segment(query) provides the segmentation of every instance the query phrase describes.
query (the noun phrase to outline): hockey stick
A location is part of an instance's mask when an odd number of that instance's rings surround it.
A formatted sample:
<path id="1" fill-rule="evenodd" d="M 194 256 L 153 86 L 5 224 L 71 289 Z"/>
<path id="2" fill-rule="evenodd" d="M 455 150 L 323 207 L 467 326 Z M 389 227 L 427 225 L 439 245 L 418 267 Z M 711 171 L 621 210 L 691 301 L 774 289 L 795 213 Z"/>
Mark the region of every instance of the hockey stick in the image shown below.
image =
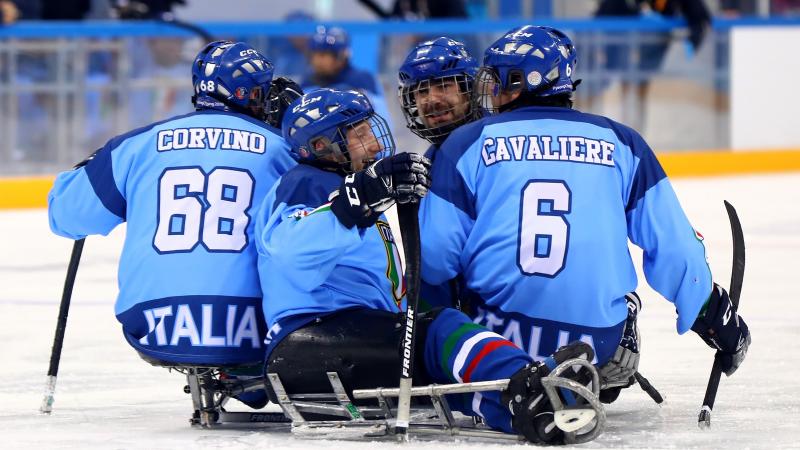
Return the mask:
<path id="1" fill-rule="evenodd" d="M 155 19 L 155 21 L 188 31 L 200 38 L 206 43 L 209 43 L 215 40 L 213 36 L 201 27 L 192 23 L 186 22 L 175 18 L 174 14 L 169 14 Z"/>
<path id="2" fill-rule="evenodd" d="M 400 369 L 400 378 L 397 415 L 395 430 L 399 440 L 407 442 L 408 438 L 407 431 L 409 426 L 411 393 L 413 370 L 417 307 L 418 305 L 420 281 L 420 238 L 418 216 L 419 202 L 398 204 L 398 219 L 404 246 L 404 251 L 406 266 L 405 274 L 407 286 L 406 295 L 406 324 L 402 344 L 402 363 Z"/>
<path id="3" fill-rule="evenodd" d="M 51 413 L 54 400 L 54 396 L 57 377 L 62 349 L 72 293 L 85 239 L 75 240 L 73 247 L 68 267 L 60 304 L 55 335 L 51 354 L 46 386 L 45 393 L 40 409 L 42 413 Z"/>
<path id="4" fill-rule="evenodd" d="M 734 309 L 738 310 L 739 301 L 742 285 L 745 267 L 745 246 L 742 228 L 736 211 L 732 205 L 728 202 L 724 201 L 725 206 L 730 222 L 733 240 L 733 257 L 731 279 L 729 290 L 729 297 Z M 719 352 L 715 356 L 702 407 L 698 417 L 698 426 L 702 429 L 706 429 L 710 427 L 711 423 L 711 412 L 713 408 L 722 372 Z"/>

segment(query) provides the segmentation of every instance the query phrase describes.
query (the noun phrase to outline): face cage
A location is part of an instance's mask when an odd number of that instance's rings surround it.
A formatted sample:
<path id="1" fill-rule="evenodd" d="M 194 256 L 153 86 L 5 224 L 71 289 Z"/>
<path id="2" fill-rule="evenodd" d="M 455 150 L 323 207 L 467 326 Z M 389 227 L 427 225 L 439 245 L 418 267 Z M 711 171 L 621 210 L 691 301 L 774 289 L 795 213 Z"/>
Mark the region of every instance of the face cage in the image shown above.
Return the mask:
<path id="1" fill-rule="evenodd" d="M 498 114 L 501 108 L 499 104 L 499 97 L 503 89 L 497 72 L 494 68 L 488 67 L 481 67 L 476 75 L 472 95 L 473 108 L 484 112 L 491 115 Z M 513 92 L 520 89 L 519 83 L 512 83 L 509 89 L 504 90 Z"/>
<path id="2" fill-rule="evenodd" d="M 434 144 L 438 145 L 455 129 L 473 118 L 472 89 L 472 80 L 465 73 L 443 77 L 427 79 L 408 87 L 401 87 L 399 93 L 401 105 L 409 130 L 418 136 Z M 433 106 L 429 111 L 427 106 L 417 105 L 417 94 L 424 91 L 430 91 L 432 85 L 438 85 L 443 86 L 447 81 L 452 81 L 458 86 L 459 94 L 466 96 L 464 113 L 459 117 L 455 110 L 458 105 L 451 105 L 446 102 L 444 108 Z M 423 118 L 450 112 L 454 117 L 451 121 L 432 127 L 426 125 Z"/>
<path id="3" fill-rule="evenodd" d="M 331 160 L 339 164 L 342 171 L 349 174 L 355 172 L 352 165 L 351 150 L 360 147 L 366 150 L 374 148 L 376 144 L 380 150 L 372 157 L 362 158 L 362 170 L 375 161 L 395 154 L 396 149 L 392 134 L 385 119 L 374 113 L 365 119 L 339 127 L 336 131 L 334 141 L 325 142 L 327 138 L 313 139 L 310 143 L 311 149 L 322 139 L 326 146 L 319 150 L 314 150 L 315 156 L 319 159 Z M 352 130 L 351 136 L 355 138 L 351 143 L 347 139 L 347 130 Z M 365 122 L 369 123 L 369 131 L 363 127 L 358 126 Z"/>

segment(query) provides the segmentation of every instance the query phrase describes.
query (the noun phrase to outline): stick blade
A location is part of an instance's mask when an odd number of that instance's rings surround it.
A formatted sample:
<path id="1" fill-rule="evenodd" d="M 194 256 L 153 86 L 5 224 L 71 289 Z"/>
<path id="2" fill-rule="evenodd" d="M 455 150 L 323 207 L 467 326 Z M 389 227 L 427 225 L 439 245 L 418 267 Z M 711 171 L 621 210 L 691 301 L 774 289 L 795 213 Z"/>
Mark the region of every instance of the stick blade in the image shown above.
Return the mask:
<path id="1" fill-rule="evenodd" d="M 729 296 L 733 305 L 738 308 L 745 268 L 745 244 L 742 227 L 737 212 L 731 203 L 724 201 L 724 203 L 730 222 L 733 241 L 733 257 L 731 278 L 731 282 L 729 286 Z"/>

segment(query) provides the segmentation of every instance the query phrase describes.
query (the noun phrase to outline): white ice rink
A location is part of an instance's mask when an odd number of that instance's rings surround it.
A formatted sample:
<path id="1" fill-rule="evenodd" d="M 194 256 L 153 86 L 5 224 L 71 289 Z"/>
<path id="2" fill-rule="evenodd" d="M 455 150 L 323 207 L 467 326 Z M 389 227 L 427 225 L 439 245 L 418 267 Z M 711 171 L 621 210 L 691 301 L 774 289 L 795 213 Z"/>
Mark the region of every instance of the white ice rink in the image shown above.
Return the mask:
<path id="1" fill-rule="evenodd" d="M 182 392 L 184 377 L 144 363 L 124 341 L 112 310 L 116 289 L 116 264 L 124 232 L 118 229 L 109 237 L 88 238 L 77 279 L 67 330 L 53 414 L 47 417 L 39 413 L 60 295 L 72 242 L 50 234 L 45 211 L 0 211 L 0 439 L 0 448 L 195 448 L 395 448 L 393 444 L 342 442 L 327 439 L 311 441 L 291 434 L 241 430 L 202 430 L 188 427 L 191 405 L 189 397 Z M 747 266 L 740 308 L 752 331 L 753 342 L 747 359 L 735 376 L 721 380 L 710 432 L 698 430 L 696 421 L 714 354 L 695 334 L 676 335 L 674 308 L 647 287 L 640 274 L 640 292 L 644 305 L 639 323 L 644 339 L 640 370 L 667 397 L 667 404 L 659 408 L 637 387 L 624 391 L 619 401 L 607 407 L 609 422 L 605 433 L 583 448 L 800 448 L 800 270 L 800 174 L 675 181 L 675 187 L 694 226 L 704 234 L 710 262 L 716 280 L 727 287 L 730 278 L 731 236 L 722 199 L 730 200 L 739 211 L 747 245 Z M 496 448 L 512 446 L 461 441 L 414 442 L 413 448 Z"/>

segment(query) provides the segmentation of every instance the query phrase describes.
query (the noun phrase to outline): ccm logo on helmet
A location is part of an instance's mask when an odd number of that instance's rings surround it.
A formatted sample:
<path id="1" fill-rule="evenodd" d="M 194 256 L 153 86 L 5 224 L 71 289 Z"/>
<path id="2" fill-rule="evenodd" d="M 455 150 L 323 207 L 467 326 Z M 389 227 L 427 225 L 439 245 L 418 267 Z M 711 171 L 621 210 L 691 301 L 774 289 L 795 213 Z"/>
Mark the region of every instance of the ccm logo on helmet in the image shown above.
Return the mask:
<path id="1" fill-rule="evenodd" d="M 530 37 L 534 35 L 531 33 L 527 33 L 520 31 L 518 31 L 514 33 L 510 33 L 505 36 L 505 38 L 525 37 Z"/>
<path id="2" fill-rule="evenodd" d="M 250 49 L 246 50 L 244 50 L 240 52 L 240 56 L 244 57 L 250 55 L 256 55 L 258 54 L 256 50 Z"/>
<path id="3" fill-rule="evenodd" d="M 305 107 L 314 102 L 321 100 L 322 96 L 316 96 L 318 97 L 308 98 L 304 98 L 302 99 L 300 104 L 292 108 L 292 112 L 296 112 L 300 110 L 301 108 Z"/>

